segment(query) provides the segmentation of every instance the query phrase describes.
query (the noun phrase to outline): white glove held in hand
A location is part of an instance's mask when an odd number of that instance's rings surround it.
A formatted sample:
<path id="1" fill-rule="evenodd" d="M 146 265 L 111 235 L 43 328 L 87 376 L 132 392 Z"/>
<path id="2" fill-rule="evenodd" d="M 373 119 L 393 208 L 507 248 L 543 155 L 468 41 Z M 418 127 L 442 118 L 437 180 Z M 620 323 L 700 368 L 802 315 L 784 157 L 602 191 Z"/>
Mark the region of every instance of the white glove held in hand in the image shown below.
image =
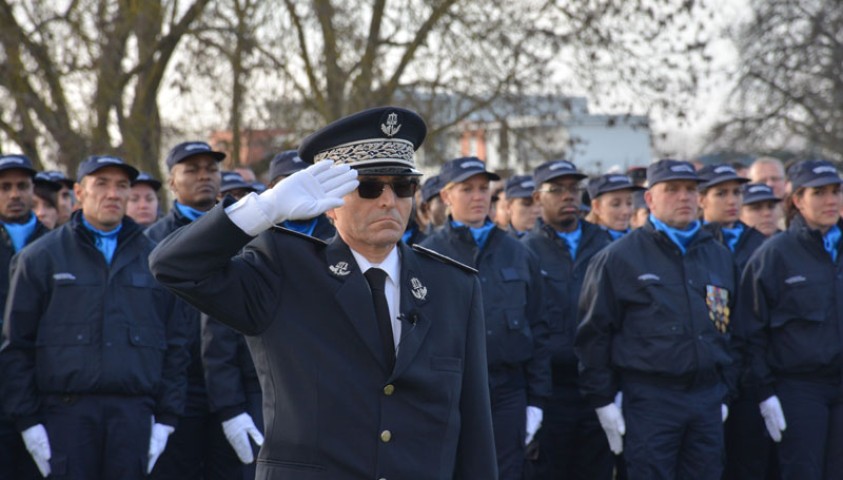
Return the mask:
<path id="1" fill-rule="evenodd" d="M 158 459 L 165 449 L 169 437 L 174 431 L 174 427 L 165 424 L 153 423 L 151 431 L 148 455 L 149 459 L 147 473 L 151 473 Z"/>
<path id="2" fill-rule="evenodd" d="M 722 422 L 726 423 L 724 422 L 727 420 L 729 413 L 729 409 L 727 405 L 725 404 L 721 404 L 721 412 Z"/>
<path id="3" fill-rule="evenodd" d="M 264 437 L 255 425 L 251 416 L 246 413 L 242 413 L 232 418 L 221 423 L 226 438 L 236 453 L 242 463 L 249 464 L 254 461 L 254 457 L 251 445 L 249 439 L 250 437 L 258 446 L 262 446 L 264 441 Z"/>
<path id="4" fill-rule="evenodd" d="M 47 432 L 42 424 L 37 424 L 25 430 L 21 434 L 26 448 L 32 457 L 38 469 L 44 478 L 48 477 L 51 472 L 49 461 L 51 457 L 51 451 Z"/>
<path id="5" fill-rule="evenodd" d="M 782 408 L 779 399 L 774 395 L 759 403 L 761 415 L 764 419 L 767 430 L 771 438 L 776 442 L 780 442 L 782 438 L 782 433 L 786 428 L 786 424 Z"/>
<path id="6" fill-rule="evenodd" d="M 528 406 L 526 410 L 526 429 L 525 446 L 531 443 L 536 433 L 541 426 L 543 419 L 543 409 L 533 406 Z"/>
<path id="7" fill-rule="evenodd" d="M 611 403 L 603 407 L 597 408 L 596 411 L 600 424 L 604 431 L 607 437 L 611 451 L 616 455 L 622 453 L 623 449 L 623 440 L 622 438 L 625 433 L 625 423 L 620 409 L 615 403 Z"/>
<path id="8" fill-rule="evenodd" d="M 313 218 L 329 210 L 343 205 L 343 197 L 358 187 L 357 172 L 346 165 L 333 166 L 332 161 L 324 160 L 293 174 L 259 195 L 252 193 L 225 209 L 231 220 L 248 235 L 255 236 L 274 225 L 287 220 L 300 220 Z"/>

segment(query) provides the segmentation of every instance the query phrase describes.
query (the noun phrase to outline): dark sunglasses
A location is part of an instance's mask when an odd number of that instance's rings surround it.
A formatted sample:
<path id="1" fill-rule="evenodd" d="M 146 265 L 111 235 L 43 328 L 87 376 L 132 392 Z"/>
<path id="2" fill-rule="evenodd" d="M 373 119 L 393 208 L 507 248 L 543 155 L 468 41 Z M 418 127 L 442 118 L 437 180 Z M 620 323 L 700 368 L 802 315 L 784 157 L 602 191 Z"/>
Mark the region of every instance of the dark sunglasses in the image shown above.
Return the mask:
<path id="1" fill-rule="evenodd" d="M 377 180 L 371 180 L 366 179 L 360 180 L 357 190 L 360 197 L 364 199 L 376 199 L 380 197 L 388 184 L 398 198 L 403 198 L 413 197 L 419 185 L 418 180 L 408 179 L 398 179 L 391 182 L 385 182 Z"/>

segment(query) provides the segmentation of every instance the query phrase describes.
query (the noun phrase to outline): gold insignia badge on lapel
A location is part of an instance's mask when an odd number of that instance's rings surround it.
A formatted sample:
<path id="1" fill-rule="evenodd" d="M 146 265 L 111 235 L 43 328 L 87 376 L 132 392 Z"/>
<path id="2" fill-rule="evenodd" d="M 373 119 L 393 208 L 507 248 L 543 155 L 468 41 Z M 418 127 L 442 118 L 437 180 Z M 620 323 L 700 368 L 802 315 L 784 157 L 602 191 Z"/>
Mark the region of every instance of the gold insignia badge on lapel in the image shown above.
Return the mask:
<path id="1" fill-rule="evenodd" d="M 724 333 L 727 331 L 730 322 L 729 293 L 727 289 L 710 285 L 706 285 L 706 302 L 709 312 L 709 317 L 719 332 Z"/>
<path id="2" fill-rule="evenodd" d="M 398 114 L 393 112 L 388 115 L 387 119 L 385 124 L 381 124 L 381 128 L 384 134 L 388 137 L 392 137 L 398 133 L 402 125 L 398 123 Z"/>
<path id="3" fill-rule="evenodd" d="M 418 278 L 414 277 L 411 280 L 411 292 L 416 299 L 421 300 L 425 300 L 427 293 L 427 287 L 423 286 Z"/>
<path id="4" fill-rule="evenodd" d="M 340 261 L 335 265 L 329 267 L 329 270 L 335 275 L 341 277 L 348 275 L 350 272 L 348 269 L 348 263 L 344 261 Z"/>

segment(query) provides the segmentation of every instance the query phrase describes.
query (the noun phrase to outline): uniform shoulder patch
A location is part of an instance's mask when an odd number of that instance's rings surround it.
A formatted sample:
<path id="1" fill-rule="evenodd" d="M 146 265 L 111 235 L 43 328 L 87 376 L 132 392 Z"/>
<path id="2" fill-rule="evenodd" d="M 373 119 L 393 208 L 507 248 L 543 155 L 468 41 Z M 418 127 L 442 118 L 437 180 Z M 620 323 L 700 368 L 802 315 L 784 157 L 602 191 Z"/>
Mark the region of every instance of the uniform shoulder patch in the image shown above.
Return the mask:
<path id="1" fill-rule="evenodd" d="M 309 241 L 323 247 L 329 245 L 326 241 L 300 232 L 277 225 L 274 225 L 270 230 L 277 233 L 285 234 L 301 238 Z"/>
<path id="2" fill-rule="evenodd" d="M 455 266 L 469 273 L 477 274 L 478 270 L 462 263 L 452 258 L 425 247 L 419 246 L 418 244 L 414 244 L 411 248 L 415 251 L 421 254 L 447 264 Z"/>

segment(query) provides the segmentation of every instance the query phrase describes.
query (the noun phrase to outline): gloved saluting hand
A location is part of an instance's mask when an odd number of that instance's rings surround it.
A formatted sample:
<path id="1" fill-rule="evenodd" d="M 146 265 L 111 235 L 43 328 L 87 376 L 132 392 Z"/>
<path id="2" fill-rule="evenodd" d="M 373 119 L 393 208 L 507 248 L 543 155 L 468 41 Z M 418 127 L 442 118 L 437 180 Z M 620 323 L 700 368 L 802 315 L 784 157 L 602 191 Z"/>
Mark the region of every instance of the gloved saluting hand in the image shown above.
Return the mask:
<path id="1" fill-rule="evenodd" d="M 249 464 L 255 460 L 250 442 L 250 438 L 259 446 L 263 446 L 264 438 L 260 431 L 257 429 L 251 416 L 244 412 L 228 420 L 222 422 L 222 427 L 226 438 L 236 453 L 242 463 Z"/>
<path id="2" fill-rule="evenodd" d="M 51 457 L 51 451 L 47 432 L 42 424 L 38 424 L 24 430 L 21 434 L 27 450 L 30 454 L 43 477 L 48 477 L 51 472 L 49 461 Z"/>
<path id="3" fill-rule="evenodd" d="M 623 449 L 623 436 L 625 433 L 625 422 L 622 415 L 621 409 L 613 402 L 603 407 L 597 408 L 596 411 L 600 424 L 604 431 L 607 437 L 611 451 L 616 455 L 622 453 Z"/>
<path id="4" fill-rule="evenodd" d="M 528 406 L 526 410 L 526 429 L 525 446 L 531 443 L 536 433 L 540 429 L 543 419 L 543 411 L 541 408 L 534 406 Z"/>
<path id="5" fill-rule="evenodd" d="M 148 451 L 148 464 L 147 473 L 151 473 L 157 460 L 163 452 L 165 450 L 168 438 L 174 431 L 174 427 L 165 424 L 155 423 L 153 417 L 153 423 L 151 431 L 149 448 Z"/>
<path id="6" fill-rule="evenodd" d="M 761 414 L 764 419 L 767 430 L 771 437 L 776 442 L 780 442 L 782 438 L 782 433 L 786 428 L 786 423 L 781 405 L 778 396 L 774 395 L 759 403 Z"/>
<path id="7" fill-rule="evenodd" d="M 251 194 L 225 209 L 231 220 L 247 234 L 255 236 L 274 225 L 287 220 L 299 220 L 313 218 L 329 210 L 343 205 L 343 197 L 356 189 L 359 183 L 356 178 L 358 173 L 347 165 L 333 166 L 332 161 L 324 160 L 293 174 L 259 195 Z"/>

